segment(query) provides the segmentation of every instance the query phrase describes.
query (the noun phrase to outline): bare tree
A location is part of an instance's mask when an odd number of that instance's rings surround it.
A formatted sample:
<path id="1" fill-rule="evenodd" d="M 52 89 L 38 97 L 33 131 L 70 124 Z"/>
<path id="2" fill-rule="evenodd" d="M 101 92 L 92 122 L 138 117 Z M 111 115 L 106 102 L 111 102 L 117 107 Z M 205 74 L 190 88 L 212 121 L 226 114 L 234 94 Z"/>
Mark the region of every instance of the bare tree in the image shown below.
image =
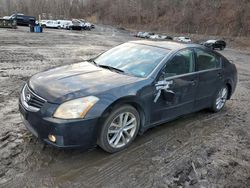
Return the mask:
<path id="1" fill-rule="evenodd" d="M 0 16 L 9 15 L 16 11 L 32 15 L 38 17 L 39 14 L 43 14 L 43 17 L 50 17 L 54 19 L 87 18 L 101 23 L 132 27 L 138 29 L 143 28 L 157 30 L 164 30 L 170 32 L 196 33 L 197 32 L 207 34 L 220 34 L 225 33 L 231 35 L 238 35 L 245 36 L 250 35 L 250 0 L 244 0 L 239 1 L 231 0 L 213 0 L 209 1 L 191 0 L 106 0 L 0 0 Z"/>

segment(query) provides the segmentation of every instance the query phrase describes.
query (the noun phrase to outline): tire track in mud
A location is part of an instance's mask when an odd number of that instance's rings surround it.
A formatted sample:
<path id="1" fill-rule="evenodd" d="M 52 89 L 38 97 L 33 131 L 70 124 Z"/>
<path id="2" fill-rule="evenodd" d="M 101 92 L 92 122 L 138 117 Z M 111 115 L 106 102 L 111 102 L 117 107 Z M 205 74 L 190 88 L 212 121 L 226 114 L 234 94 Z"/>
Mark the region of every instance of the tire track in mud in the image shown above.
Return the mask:
<path id="1" fill-rule="evenodd" d="M 83 167 L 66 172 L 66 174 L 61 173 L 60 177 L 57 178 L 60 183 L 64 179 L 70 179 L 64 177 L 77 177 L 77 174 L 84 174 L 83 178 L 81 176 L 77 178 L 86 180 L 84 185 L 98 185 L 107 183 L 110 181 L 110 177 L 120 172 L 128 170 L 129 166 L 137 166 L 135 165 L 141 162 L 139 161 L 142 159 L 146 160 L 152 158 L 152 152 L 157 156 L 163 150 L 162 148 L 169 150 L 173 144 L 174 145 L 180 145 L 171 152 L 169 152 L 168 157 L 164 156 L 168 161 L 172 160 L 174 155 L 176 158 L 176 153 L 178 154 L 180 150 L 192 144 L 189 140 L 181 144 L 178 144 L 176 140 L 173 140 L 174 136 L 169 136 L 167 140 L 165 133 L 168 132 L 164 130 L 164 134 L 160 132 L 160 135 L 153 135 L 158 137 L 156 138 L 143 138 L 149 140 L 140 146 L 138 143 L 134 144 L 138 145 L 127 150 L 121 154 L 116 154 L 116 156 L 113 156 L 111 162 L 109 157 L 105 158 Z M 201 120 L 196 120 L 196 121 L 187 125 L 180 122 L 182 126 L 194 126 L 198 124 Z M 133 161 L 129 161 L 127 166 L 122 163 L 125 159 L 130 157 L 134 159 Z M 215 117 L 210 115 L 201 122 L 212 121 Z M 100 167 L 96 167 L 99 163 L 104 164 Z M 180 160 L 183 156 L 185 159 L 185 155 L 179 156 Z M 92 169 L 93 166 L 95 166 L 96 170 Z M 75 178 L 69 180 L 73 182 Z M 189 133 L 183 133 L 186 134 L 191 134 Z M 169 125 L 172 129 L 171 125 Z M 142 141 L 145 142 L 145 140 Z M 105 162 L 108 161 L 108 163 Z"/>

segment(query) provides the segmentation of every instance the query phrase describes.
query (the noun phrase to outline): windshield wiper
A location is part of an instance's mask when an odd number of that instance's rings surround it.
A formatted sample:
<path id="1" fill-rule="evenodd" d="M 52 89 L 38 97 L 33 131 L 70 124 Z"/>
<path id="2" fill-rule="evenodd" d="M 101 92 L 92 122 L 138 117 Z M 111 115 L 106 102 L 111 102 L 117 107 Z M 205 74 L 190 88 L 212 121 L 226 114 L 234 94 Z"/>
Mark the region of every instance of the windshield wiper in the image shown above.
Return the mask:
<path id="1" fill-rule="evenodd" d="M 87 60 L 87 61 L 97 66 L 99 66 L 95 61 L 94 59 L 91 59 Z"/>
<path id="2" fill-rule="evenodd" d="M 104 65 L 98 64 L 98 66 L 103 68 L 108 69 L 112 71 L 120 72 L 121 73 L 126 73 L 122 70 L 108 65 Z"/>
<path id="3" fill-rule="evenodd" d="M 104 65 L 96 63 L 94 59 L 91 59 L 87 61 L 97 66 L 102 68 L 109 69 L 111 71 L 115 71 L 116 72 L 126 74 L 131 75 L 133 74 L 128 73 L 123 70 L 107 65 Z"/>

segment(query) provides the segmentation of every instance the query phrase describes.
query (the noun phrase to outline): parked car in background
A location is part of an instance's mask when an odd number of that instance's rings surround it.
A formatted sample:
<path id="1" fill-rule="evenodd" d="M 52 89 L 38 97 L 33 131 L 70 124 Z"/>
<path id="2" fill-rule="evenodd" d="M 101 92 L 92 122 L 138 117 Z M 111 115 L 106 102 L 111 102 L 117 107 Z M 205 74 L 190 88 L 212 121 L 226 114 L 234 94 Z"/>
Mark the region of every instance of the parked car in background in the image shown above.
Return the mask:
<path id="1" fill-rule="evenodd" d="M 151 38 L 149 37 L 155 34 L 152 32 L 144 32 L 141 36 L 141 38 Z"/>
<path id="2" fill-rule="evenodd" d="M 157 34 L 156 34 L 152 32 L 141 32 L 141 31 L 137 33 L 133 36 L 141 38 L 147 38 L 159 40 L 173 40 L 173 37 L 165 35 Z"/>
<path id="3" fill-rule="evenodd" d="M 46 23 L 50 20 L 40 20 L 40 21 L 39 25 L 40 23 L 42 27 L 46 27 Z"/>
<path id="4" fill-rule="evenodd" d="M 161 40 L 172 40 L 174 39 L 170 36 L 156 34 L 154 35 L 152 35 L 148 38 L 152 39 Z"/>
<path id="5" fill-rule="evenodd" d="M 142 31 L 139 32 L 134 36 L 138 37 L 142 37 L 142 36 L 144 32 L 140 32 Z"/>
<path id="6" fill-rule="evenodd" d="M 1 18 L 0 19 L 0 28 L 9 28 L 16 29 L 16 25 L 17 27 L 16 22 L 15 20 L 9 20 Z"/>
<path id="7" fill-rule="evenodd" d="M 47 21 L 42 20 L 41 22 L 43 27 L 49 28 L 60 29 L 61 28 L 61 24 L 60 21 L 54 20 L 45 20 Z"/>
<path id="8" fill-rule="evenodd" d="M 112 153 L 122 150 L 130 145 L 139 133 L 141 134 L 148 129 L 172 120 L 182 115 L 208 108 L 214 112 L 222 110 L 225 104 L 231 97 L 235 90 L 237 82 L 237 67 L 217 52 L 198 44 L 187 44 L 168 41 L 152 41 L 140 40 L 124 43 L 88 61 L 59 67 L 36 74 L 30 78 L 21 91 L 19 102 L 19 109 L 24 123 L 28 130 L 44 142 L 60 148 L 82 147 L 86 149 L 98 145 L 106 151 Z"/>
<path id="9" fill-rule="evenodd" d="M 217 49 L 224 50 L 222 49 L 226 48 L 226 42 L 223 40 L 209 40 L 205 42 L 204 41 L 203 45 L 209 48 L 215 50 L 213 49 Z"/>
<path id="10" fill-rule="evenodd" d="M 87 30 L 91 30 L 92 28 L 92 24 L 88 22 L 87 23 L 84 19 L 80 19 L 80 20 L 84 25 L 84 29 Z"/>
<path id="11" fill-rule="evenodd" d="M 162 39 L 160 35 L 156 34 L 152 35 L 150 35 L 149 38 L 152 39 L 156 39 L 157 40 Z"/>
<path id="12" fill-rule="evenodd" d="M 72 19 L 72 24 L 67 26 L 67 29 L 72 30 L 89 30 L 89 27 L 86 26 L 85 23 L 80 20 L 76 19 Z"/>
<path id="13" fill-rule="evenodd" d="M 73 25 L 73 22 L 71 21 L 69 22 L 68 22 L 64 24 L 63 29 L 65 29 L 69 30 L 69 27 Z"/>
<path id="14" fill-rule="evenodd" d="M 165 35 L 161 35 L 161 39 L 168 40 L 173 40 L 173 37 Z"/>
<path id="15" fill-rule="evenodd" d="M 174 37 L 174 39 L 173 40 L 181 42 L 190 43 L 191 41 L 192 40 L 188 37 L 182 36 L 178 37 Z"/>
<path id="16" fill-rule="evenodd" d="M 25 14 L 21 13 L 15 13 L 17 14 L 13 14 L 10 16 L 4 16 L 3 19 L 9 20 L 10 18 L 15 16 L 16 15 L 23 16 Z"/>
<path id="17" fill-rule="evenodd" d="M 19 25 L 24 26 L 35 25 L 36 19 L 34 16 L 27 16 L 21 13 L 16 13 L 18 14 L 12 14 L 11 16 L 7 17 L 5 15 L 4 19 L 9 20 L 16 20 L 18 26 Z"/>
<path id="18" fill-rule="evenodd" d="M 66 29 L 68 25 L 72 25 L 72 21 L 70 20 L 57 20 L 57 22 L 60 26 L 61 29 Z"/>

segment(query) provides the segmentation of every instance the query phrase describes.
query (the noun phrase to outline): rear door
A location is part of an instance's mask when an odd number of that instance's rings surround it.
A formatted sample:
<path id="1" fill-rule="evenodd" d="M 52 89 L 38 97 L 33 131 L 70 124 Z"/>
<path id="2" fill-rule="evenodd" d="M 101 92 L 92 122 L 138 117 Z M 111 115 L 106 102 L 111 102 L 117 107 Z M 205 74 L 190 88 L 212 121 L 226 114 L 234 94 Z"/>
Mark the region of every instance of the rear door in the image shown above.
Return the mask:
<path id="1" fill-rule="evenodd" d="M 223 86 L 223 70 L 221 66 L 221 58 L 211 51 L 208 51 L 203 49 L 195 48 L 195 56 L 196 64 L 195 68 L 198 75 L 199 81 L 196 97 L 195 105 L 195 109 L 200 109 L 208 107 L 210 107 L 213 98 L 218 89 Z"/>
<path id="2" fill-rule="evenodd" d="M 151 123 L 153 124 L 163 122 L 175 118 L 179 116 L 193 111 L 194 102 L 198 83 L 198 77 L 194 70 L 195 70 L 194 63 L 194 55 L 192 49 L 185 49 L 176 53 L 171 60 L 168 61 L 165 66 L 160 72 L 155 82 L 154 100 L 152 104 Z M 164 96 L 164 92 L 168 96 Z M 163 90 L 165 86 L 165 92 Z"/>

